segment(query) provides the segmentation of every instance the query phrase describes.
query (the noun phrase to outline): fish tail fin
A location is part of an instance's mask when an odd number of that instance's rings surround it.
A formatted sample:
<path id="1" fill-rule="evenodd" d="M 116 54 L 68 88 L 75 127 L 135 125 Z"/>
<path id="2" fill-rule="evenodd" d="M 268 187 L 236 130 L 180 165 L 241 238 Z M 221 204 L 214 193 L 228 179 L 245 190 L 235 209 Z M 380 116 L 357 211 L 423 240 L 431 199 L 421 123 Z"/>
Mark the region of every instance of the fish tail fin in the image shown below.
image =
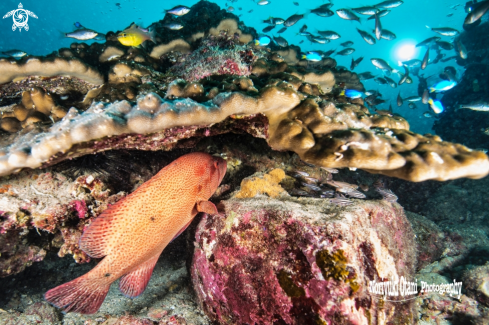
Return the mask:
<path id="1" fill-rule="evenodd" d="M 340 92 L 340 96 L 345 96 L 345 90 L 343 90 Z"/>
<path id="2" fill-rule="evenodd" d="M 104 300 L 110 288 L 110 282 L 105 281 L 101 283 L 101 280 L 90 278 L 89 273 L 88 273 L 76 279 L 47 291 L 44 297 L 48 302 L 59 308 L 63 309 L 64 312 L 77 312 L 83 314 L 93 314 L 97 312 Z"/>
<path id="3" fill-rule="evenodd" d="M 106 40 L 106 35 L 101 33 L 100 33 L 93 39 L 98 40 Z"/>
<path id="4" fill-rule="evenodd" d="M 156 44 L 156 40 L 155 39 L 156 35 L 155 30 L 156 29 L 152 28 L 150 30 L 149 28 L 148 36 L 149 36 L 151 41 Z"/>

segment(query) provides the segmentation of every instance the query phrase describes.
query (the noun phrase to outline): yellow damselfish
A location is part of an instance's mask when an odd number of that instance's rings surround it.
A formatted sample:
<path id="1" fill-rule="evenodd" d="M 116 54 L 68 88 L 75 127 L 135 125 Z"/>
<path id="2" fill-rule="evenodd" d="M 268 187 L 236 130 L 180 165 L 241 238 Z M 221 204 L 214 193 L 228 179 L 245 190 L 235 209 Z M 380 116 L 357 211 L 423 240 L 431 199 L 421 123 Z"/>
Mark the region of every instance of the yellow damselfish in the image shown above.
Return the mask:
<path id="1" fill-rule="evenodd" d="M 139 27 L 135 24 L 134 24 L 120 33 L 119 33 L 117 37 L 120 43 L 126 46 L 131 46 L 136 47 L 142 44 L 144 41 L 149 40 L 155 42 L 154 37 L 154 31 L 145 30 Z"/>

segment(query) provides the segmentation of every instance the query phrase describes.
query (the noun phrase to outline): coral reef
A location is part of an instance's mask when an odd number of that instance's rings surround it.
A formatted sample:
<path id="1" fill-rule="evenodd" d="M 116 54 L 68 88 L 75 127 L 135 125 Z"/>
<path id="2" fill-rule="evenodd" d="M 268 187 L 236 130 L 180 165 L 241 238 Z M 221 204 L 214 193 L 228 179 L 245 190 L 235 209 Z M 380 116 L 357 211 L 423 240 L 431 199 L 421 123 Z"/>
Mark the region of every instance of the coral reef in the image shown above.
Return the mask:
<path id="1" fill-rule="evenodd" d="M 91 218 L 97 215 L 110 204 L 115 202 L 124 196 L 124 192 L 112 195 L 103 182 L 92 176 L 80 176 L 74 181 L 59 173 L 26 171 L 19 174 L 0 180 L 1 188 L 5 189 L 0 195 L 0 209 L 2 213 L 0 220 L 0 241 L 1 245 L 0 266 L 0 277 L 18 273 L 34 262 L 39 262 L 46 256 L 46 249 L 57 249 L 60 258 L 70 253 L 77 262 L 87 262 L 91 258 L 77 246 L 84 227 Z M 34 244 L 40 240 L 49 242 L 43 244 L 42 248 Z M 49 238 L 42 235 L 47 233 L 55 235 Z"/>
<path id="2" fill-rule="evenodd" d="M 254 29 L 244 26 L 238 17 L 207 1 L 199 1 L 187 15 L 177 18 L 169 14 L 152 25 L 156 41 L 139 48 L 124 47 L 117 39 L 118 32 L 107 32 L 106 43 L 76 43 L 44 57 L 28 56 L 15 62 L 0 58 L 0 288 L 0 324 L 97 324 L 209 324 L 214 320 L 224 324 L 247 323 L 375 323 L 379 322 L 434 324 L 441 321 L 487 324 L 489 318 L 487 267 L 489 246 L 487 180 L 413 184 L 376 175 L 380 174 L 412 181 L 481 178 L 489 173 L 489 161 L 485 153 L 487 120 L 481 111 L 457 110 L 457 101 L 469 102 L 488 93 L 483 76 L 487 69 L 479 64 L 478 53 L 485 44 L 471 42 L 471 34 L 463 33 L 462 38 L 469 51 L 470 63 L 458 86 L 447 92 L 442 100 L 447 108 L 434 128 L 444 139 L 481 149 L 475 150 L 441 140 L 439 136 L 414 134 L 400 115 L 375 115 L 362 99 L 349 99 L 339 94 L 344 89 L 366 90 L 356 74 L 338 66 L 332 57 L 313 63 L 300 59 L 301 50 L 298 46 L 260 48 L 248 43 L 258 35 Z M 61 315 L 41 300 L 44 291 L 84 273 L 95 264 L 77 245 L 84 227 L 105 209 L 156 173 L 171 156 L 175 158 L 190 148 L 222 156 L 228 163 L 228 175 L 213 199 L 223 215 L 215 218 L 204 216 L 198 227 L 191 275 L 184 266 L 191 259 L 195 227 L 179 238 L 158 264 L 147 292 L 133 301 L 119 295 L 114 287 L 99 313 L 93 316 Z M 467 291 L 458 299 L 432 293 L 418 296 L 416 304 L 385 301 L 368 291 L 368 282 L 397 275 L 413 279 L 416 269 L 416 278 L 441 284 L 462 278 Z M 135 150 L 103 168 L 82 162 L 119 149 Z M 330 185 L 342 183 L 362 190 L 363 201 L 352 199 L 344 187 Z M 190 275 L 202 308 L 211 320 L 198 309 L 191 292 Z M 385 193 L 397 198 L 412 213 L 387 200 Z M 163 25 L 176 22 L 186 25 L 182 30 L 169 30 Z M 383 200 L 371 201 L 380 198 L 378 183 L 384 187 Z"/>
<path id="3" fill-rule="evenodd" d="M 67 60 L 65 59 L 57 58 L 52 61 L 44 61 L 37 58 L 31 58 L 21 63 L 13 62 L 3 59 L 0 60 L 0 70 L 2 73 L 0 79 L 0 84 L 1 84 L 22 79 L 29 76 L 40 76 L 44 77 L 65 76 L 75 77 L 96 85 L 103 84 L 104 81 L 102 75 L 97 71 L 88 66 L 80 60 L 74 59 Z"/>
<path id="4" fill-rule="evenodd" d="M 190 99 L 167 101 L 152 92 L 140 98 L 136 107 L 124 101 L 108 105 L 99 103 L 82 113 L 72 107 L 63 119 L 55 124 L 48 132 L 31 137 L 19 134 L 0 158 L 0 174 L 4 175 L 26 167 L 34 168 L 69 157 L 121 147 L 143 149 L 148 146 L 147 140 L 142 144 L 134 134 L 146 134 L 167 144 L 169 135 L 176 133 L 180 139 L 192 137 L 195 131 L 234 116 L 264 114 L 268 119 L 268 143 L 276 150 L 293 150 L 306 161 L 325 167 L 354 167 L 414 181 L 430 179 L 444 180 L 461 177 L 481 178 L 489 172 L 489 161 L 484 153 L 471 150 L 460 145 L 443 142 L 437 136 L 420 136 L 407 130 L 408 124 L 402 117 L 369 114 L 366 108 L 355 104 L 337 105 L 325 99 L 319 103 L 309 98 L 302 100 L 303 95 L 290 87 L 286 81 L 275 85 L 267 85 L 260 90 L 258 97 L 236 91 L 229 93 L 220 93 L 208 102 L 200 104 Z M 156 141 L 151 150 L 163 149 L 164 145 Z M 182 129 L 194 128 L 193 132 L 183 133 Z"/>
<path id="5" fill-rule="evenodd" d="M 192 269 L 192 279 L 200 304 L 210 319 L 223 324 L 244 324 L 249 323 L 272 324 L 278 322 L 287 324 L 360 323 L 375 323 L 379 320 L 407 324 L 412 322 L 412 304 L 408 302 L 381 302 L 379 297 L 369 292 L 369 282 L 388 278 L 401 277 L 410 278 L 414 272 L 416 257 L 413 232 L 400 206 L 380 201 L 357 202 L 353 205 L 340 209 L 324 200 L 316 199 L 263 199 L 256 197 L 251 200 L 233 199 L 222 202 L 220 208 L 225 214 L 222 218 L 203 217 L 198 227 Z"/>
<path id="6" fill-rule="evenodd" d="M 202 41 L 200 47 L 193 51 L 188 55 L 181 58 L 181 62 L 173 66 L 170 71 L 173 75 L 180 76 L 188 81 L 194 81 L 213 76 L 228 75 L 233 75 L 246 76 L 251 74 L 250 67 L 256 58 L 253 52 L 248 46 L 239 45 L 239 34 L 210 36 Z"/>
<path id="7" fill-rule="evenodd" d="M 179 23 L 187 23 L 193 27 L 170 32 L 163 26 L 175 20 L 170 14 L 150 27 L 155 30 L 157 45 L 149 44 L 147 50 L 125 47 L 118 42 L 116 33 L 108 32 L 105 44 L 73 43 L 69 49 L 62 49 L 44 58 L 27 57 L 13 64 L 5 60 L 0 62 L 0 70 L 4 76 L 2 91 L 12 93 L 6 106 L 1 108 L 3 113 L 0 128 L 11 134 L 0 143 L 0 175 L 7 175 L 25 168 L 46 167 L 67 158 L 111 149 L 168 150 L 180 146 L 189 146 L 203 137 L 238 129 L 266 139 L 274 150 L 292 150 L 307 162 L 330 168 L 344 167 L 361 168 L 368 171 L 415 181 L 431 179 L 445 180 L 463 177 L 480 178 L 489 173 L 489 159 L 481 151 L 473 151 L 460 145 L 443 142 L 439 137 L 418 135 L 409 131 L 409 125 L 402 117 L 371 114 L 362 100 L 349 100 L 339 94 L 343 88 L 365 90 L 356 74 L 336 67 L 335 61 L 329 57 L 312 66 L 296 58 L 301 49 L 294 46 L 274 50 L 253 47 L 249 43 L 257 33 L 242 25 L 235 16 L 208 2 L 198 2 L 188 14 L 178 19 Z M 60 91 L 53 89 L 53 81 L 41 82 L 45 78 L 66 78 L 72 82 L 72 90 Z M 268 119 L 258 131 L 249 121 L 264 115 Z M 26 78 L 39 81 L 34 88 L 24 88 Z M 14 86 L 14 80 L 22 79 L 20 86 Z M 81 80 L 91 83 L 92 87 L 82 84 Z"/>

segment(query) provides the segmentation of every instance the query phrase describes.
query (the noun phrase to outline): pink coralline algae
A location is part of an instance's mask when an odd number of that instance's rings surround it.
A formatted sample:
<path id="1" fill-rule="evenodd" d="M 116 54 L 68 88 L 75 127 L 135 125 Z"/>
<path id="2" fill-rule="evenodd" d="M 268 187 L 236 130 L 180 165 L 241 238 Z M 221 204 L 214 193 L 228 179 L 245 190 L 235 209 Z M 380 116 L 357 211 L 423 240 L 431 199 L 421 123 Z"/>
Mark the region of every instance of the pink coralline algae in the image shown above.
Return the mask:
<path id="1" fill-rule="evenodd" d="M 7 189 L 0 192 L 0 277 L 19 273 L 34 262 L 38 262 L 43 260 L 48 250 L 59 247 L 58 256 L 62 257 L 70 253 L 78 263 L 90 261 L 90 257 L 79 248 L 78 243 L 84 228 L 90 221 L 110 204 L 117 202 L 125 193 L 111 194 L 104 183 L 99 179 L 91 175 L 81 176 L 74 180 L 68 178 L 61 173 L 47 172 L 24 171 L 18 174 L 0 180 L 0 188 Z M 51 240 L 41 240 L 42 246 L 37 242 L 32 242 L 33 236 L 29 236 L 30 233 L 36 234 L 34 238 L 46 236 L 46 234 L 54 234 Z"/>
<path id="2" fill-rule="evenodd" d="M 171 68 L 172 73 L 179 76 L 188 81 L 196 81 L 208 77 L 218 75 L 233 75 L 246 76 L 251 74 L 251 65 L 256 59 L 253 51 L 246 45 L 241 45 L 231 36 L 225 34 L 218 36 L 211 36 L 203 41 L 201 46 L 190 54 L 181 58 L 179 63 Z"/>
<path id="3" fill-rule="evenodd" d="M 0 277 L 4 277 L 10 275 L 18 273 L 22 271 L 34 262 L 38 262 L 44 259 L 46 252 L 45 250 L 35 245 L 31 245 L 23 238 L 21 231 L 16 230 L 8 233 L 8 234 L 0 234 Z"/>
<path id="4" fill-rule="evenodd" d="M 209 318 L 221 324 L 375 324 L 379 322 L 402 324 L 414 323 L 412 300 L 403 302 L 384 301 L 380 296 L 369 292 L 370 282 L 404 277 L 408 281 L 413 281 L 416 258 L 414 234 L 402 208 L 398 205 L 382 201 L 357 201 L 349 207 L 337 208 L 325 200 L 311 199 L 292 200 L 255 199 L 251 200 L 231 200 L 223 202 L 219 208 L 225 215 L 220 218 L 203 216 L 196 233 L 196 249 L 191 270 L 192 279 L 200 304 Z"/>

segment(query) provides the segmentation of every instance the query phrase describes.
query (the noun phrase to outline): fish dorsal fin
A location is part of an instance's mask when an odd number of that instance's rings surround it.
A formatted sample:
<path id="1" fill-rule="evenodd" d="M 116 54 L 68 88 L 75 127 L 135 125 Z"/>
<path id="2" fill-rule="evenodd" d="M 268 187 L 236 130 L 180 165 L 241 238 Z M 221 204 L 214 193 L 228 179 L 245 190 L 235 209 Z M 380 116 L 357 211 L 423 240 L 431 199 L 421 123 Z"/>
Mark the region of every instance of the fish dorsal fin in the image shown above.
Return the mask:
<path id="1" fill-rule="evenodd" d="M 84 231 L 80 239 L 80 248 L 90 256 L 94 258 L 101 258 L 107 255 L 106 249 L 108 243 L 108 239 L 114 230 L 114 222 L 124 206 L 122 202 L 118 202 L 105 210 L 100 216 L 96 217 L 93 221 Z"/>
<path id="2" fill-rule="evenodd" d="M 122 276 L 120 280 L 119 287 L 120 291 L 127 297 L 134 298 L 138 296 L 143 293 L 151 277 L 153 270 L 160 255 L 160 253 L 152 257 L 142 264 L 135 270 Z"/>

